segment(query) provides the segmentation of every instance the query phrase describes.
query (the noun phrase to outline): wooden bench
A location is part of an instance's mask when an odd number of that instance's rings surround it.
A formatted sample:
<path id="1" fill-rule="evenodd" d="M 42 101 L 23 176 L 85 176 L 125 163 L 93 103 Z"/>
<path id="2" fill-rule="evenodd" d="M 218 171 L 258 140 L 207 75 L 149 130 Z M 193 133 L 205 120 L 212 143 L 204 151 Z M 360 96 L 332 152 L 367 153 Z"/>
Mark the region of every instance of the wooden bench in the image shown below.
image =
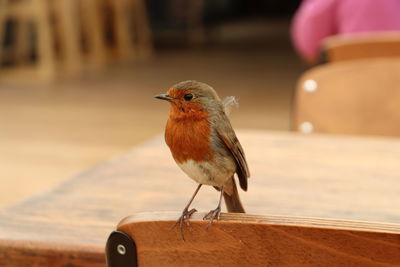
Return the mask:
<path id="1" fill-rule="evenodd" d="M 285 225 L 309 227 L 314 222 L 310 230 L 324 234 L 324 228 L 339 234 L 335 229 L 341 229 L 349 239 L 364 240 L 375 244 L 373 239 L 382 237 L 382 246 L 391 246 L 392 250 L 383 250 L 390 263 L 398 260 L 392 252 L 399 246 L 400 216 L 399 180 L 400 166 L 400 140 L 389 138 L 371 138 L 318 135 L 308 136 L 284 132 L 238 131 L 238 136 L 245 149 L 252 174 L 248 193 L 241 192 L 241 197 L 249 214 L 260 214 L 263 222 L 272 231 L 276 231 Z M 196 185 L 180 171 L 173 161 L 161 136 L 134 148 L 123 156 L 112 159 L 76 176 L 53 190 L 16 204 L 0 211 L 0 265 L 13 266 L 49 266 L 75 265 L 80 266 L 104 266 L 104 249 L 108 235 L 116 228 L 119 221 L 127 215 L 137 214 L 125 223 L 158 219 L 164 221 L 165 235 L 172 239 L 180 238 L 178 230 L 170 230 L 172 222 L 181 210 Z M 192 205 L 202 212 L 209 210 L 215 206 L 218 196 L 214 188 L 203 188 Z M 224 213 L 221 224 L 216 224 L 212 231 L 220 231 L 223 226 L 236 217 Z M 357 250 L 348 250 L 348 256 L 360 253 L 358 257 L 363 262 L 367 257 L 364 245 Z M 193 225 L 198 235 L 207 236 L 203 221 L 195 221 Z M 282 244 L 273 242 L 277 236 L 270 233 L 263 238 L 270 246 Z M 316 244 L 325 256 L 331 248 L 321 245 Z M 345 244 L 346 240 L 332 238 L 333 246 L 339 246 L 338 242 Z M 251 221 L 258 216 L 244 215 L 240 220 Z M 292 231 L 288 239 L 299 240 Z M 351 220 L 341 224 L 336 220 Z M 364 231 L 354 235 L 352 231 Z M 314 226 L 321 230 L 311 230 Z M 322 218 L 317 220 L 303 218 Z M 193 241 L 190 246 L 197 246 Z M 293 246 L 298 246 L 297 240 Z"/>

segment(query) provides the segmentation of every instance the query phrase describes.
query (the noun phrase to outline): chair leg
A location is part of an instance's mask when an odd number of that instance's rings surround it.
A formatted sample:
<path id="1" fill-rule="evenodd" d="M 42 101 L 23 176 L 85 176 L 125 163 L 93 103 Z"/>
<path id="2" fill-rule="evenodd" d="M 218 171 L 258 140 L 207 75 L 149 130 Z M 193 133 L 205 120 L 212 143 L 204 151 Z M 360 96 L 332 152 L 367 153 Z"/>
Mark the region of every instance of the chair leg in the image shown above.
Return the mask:
<path id="1" fill-rule="evenodd" d="M 73 0 L 58 0 L 54 2 L 55 8 L 55 14 L 58 19 L 59 17 L 59 29 L 63 55 L 64 56 L 63 60 L 65 69 L 68 73 L 75 74 L 81 70 L 82 66 L 82 53 L 80 47 L 80 39 L 79 22 L 76 17 L 77 12 L 78 14 L 77 6 L 77 2 Z"/>
<path id="2" fill-rule="evenodd" d="M 138 53 L 139 57 L 146 59 L 152 56 L 153 52 L 153 48 L 151 32 L 145 4 L 143 0 L 132 0 L 133 8 L 134 27 L 135 31 Z"/>
<path id="3" fill-rule="evenodd" d="M 15 46 L 14 52 L 13 59 L 17 64 L 26 63 L 28 56 L 30 46 L 29 33 L 29 22 L 26 20 L 21 20 L 17 22 L 17 24 Z"/>
<path id="4" fill-rule="evenodd" d="M 85 0 L 80 2 L 83 16 L 84 32 L 87 40 L 89 57 L 89 61 L 95 65 L 102 65 L 105 63 L 107 56 L 107 51 L 104 39 L 103 32 L 104 27 L 103 26 L 101 13 L 101 1 L 95 0 Z"/>
<path id="5" fill-rule="evenodd" d="M 41 75 L 46 79 L 51 79 L 54 77 L 56 64 L 55 63 L 55 57 L 54 42 L 49 15 L 49 11 L 46 0 L 34 0 L 34 6 L 36 9 L 36 18 L 37 34 L 37 38 L 38 46 L 37 44 L 38 54 L 38 65 Z"/>
<path id="6" fill-rule="evenodd" d="M 131 23 L 130 18 L 127 13 L 128 4 L 126 0 L 112 0 L 111 3 L 113 6 L 115 14 L 114 17 L 115 18 L 114 25 L 114 30 L 116 38 L 116 44 L 119 57 L 128 60 L 132 60 L 135 56 L 135 52 L 134 48 L 132 32 L 130 28 Z"/>

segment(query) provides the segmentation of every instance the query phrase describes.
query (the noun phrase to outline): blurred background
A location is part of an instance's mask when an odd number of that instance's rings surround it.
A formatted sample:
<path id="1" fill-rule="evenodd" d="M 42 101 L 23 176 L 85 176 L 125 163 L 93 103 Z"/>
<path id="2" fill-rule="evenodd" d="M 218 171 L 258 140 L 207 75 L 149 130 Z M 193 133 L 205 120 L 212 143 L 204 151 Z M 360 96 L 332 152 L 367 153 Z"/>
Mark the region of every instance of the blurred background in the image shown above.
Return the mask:
<path id="1" fill-rule="evenodd" d="M 3 40 L 0 55 L 2 65 L 0 71 L 0 206 L 6 205 L 51 188 L 71 176 L 125 151 L 137 144 L 163 133 L 169 106 L 152 98 L 155 94 L 162 93 L 179 81 L 193 79 L 208 83 L 216 89 L 221 97 L 233 95 L 239 98 L 240 108 L 233 111 L 231 116 L 234 127 L 289 130 L 291 100 L 296 79 L 305 68 L 291 47 L 289 32 L 291 18 L 300 1 L 249 1 L 239 0 L 187 1 L 176 0 L 118 1 L 109 0 L 89 1 L 51 1 L 1 1 L 0 12 Z M 11 13 L 7 18 L 4 11 Z"/>
<path id="2" fill-rule="evenodd" d="M 330 58 L 325 53 L 318 59 L 300 58 L 293 48 L 290 35 L 292 19 L 300 4 L 301 0 L 198 0 L 194 1 L 174 0 L 66 0 L 52 1 L 42 0 L 0 0 L 0 208 L 38 193 L 49 190 L 69 177 L 123 152 L 138 144 L 163 133 L 169 106 L 152 98 L 156 94 L 162 93 L 179 81 L 193 79 L 207 83 L 214 87 L 221 97 L 233 95 L 239 99 L 240 107 L 232 112 L 231 118 L 234 128 L 250 128 L 287 131 L 293 128 L 292 114 L 295 88 L 301 75 L 311 66 L 304 62 L 324 62 Z M 308 122 L 298 124 L 302 132 L 329 129 Z M 315 81 L 305 80 L 305 92 L 313 92 L 317 88 Z M 296 48 L 301 51 L 301 43 Z M 389 51 L 386 47 L 379 51 Z M 398 43 L 392 50 L 398 49 Z"/>

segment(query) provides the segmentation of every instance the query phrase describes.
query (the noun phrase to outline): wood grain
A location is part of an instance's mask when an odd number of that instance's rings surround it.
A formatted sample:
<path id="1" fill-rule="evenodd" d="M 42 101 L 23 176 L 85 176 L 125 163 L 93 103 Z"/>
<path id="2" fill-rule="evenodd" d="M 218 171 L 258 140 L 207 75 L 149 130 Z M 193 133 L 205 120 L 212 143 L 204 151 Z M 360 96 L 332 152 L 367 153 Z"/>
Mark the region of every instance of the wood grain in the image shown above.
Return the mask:
<path id="1" fill-rule="evenodd" d="M 297 85 L 294 115 L 295 130 L 299 130 L 303 122 L 312 122 L 314 132 L 327 133 L 396 136 L 400 136 L 400 90 L 400 58 L 392 59 L 375 59 L 352 61 L 321 65 L 306 72 L 300 79 Z M 315 81 L 317 87 L 315 91 L 309 92 L 304 89 L 306 81 Z"/>
<path id="2" fill-rule="evenodd" d="M 70 244 L 66 245 L 43 242 L 19 241 L 7 240 L 0 240 L 0 266 L 15 267 L 30 266 L 32 265 L 36 267 L 43 266 L 81 266 L 96 267 L 105 266 L 105 261 L 103 255 L 103 249 L 100 247 L 96 247 L 84 245 Z"/>
<path id="3" fill-rule="evenodd" d="M 339 35 L 326 38 L 323 43 L 322 48 L 326 54 L 328 62 L 332 63 L 337 62 L 370 58 L 391 57 L 396 57 L 400 56 L 400 32 L 381 32 L 377 33 L 364 33 L 348 35 Z"/>
<path id="4" fill-rule="evenodd" d="M 376 221 L 384 223 L 393 223 L 397 230 L 400 223 L 400 163 L 400 140 L 389 138 L 368 138 L 320 135 L 307 136 L 284 132 L 248 131 L 236 131 L 245 150 L 252 176 L 249 180 L 249 189 L 247 193 L 240 192 L 242 201 L 250 214 L 254 214 L 342 219 L 361 221 Z M 45 244 L 46 250 L 61 246 L 69 257 L 74 257 L 70 252 L 76 247 L 82 247 L 81 252 L 85 254 L 85 247 L 90 248 L 89 253 L 96 251 L 99 262 L 104 257 L 103 252 L 106 239 L 120 219 L 130 214 L 142 212 L 165 211 L 181 211 L 189 198 L 196 185 L 180 171 L 171 157 L 162 137 L 158 137 L 135 148 L 121 157 L 117 157 L 77 176 L 49 192 L 39 195 L 0 211 L 0 255 L 7 252 L 14 242 L 34 244 Z M 216 207 L 218 194 L 212 187 L 204 187 L 200 192 L 193 204 L 199 211 L 207 211 Z M 26 250 L 24 246 L 18 246 L 19 255 L 23 256 Z"/>
<path id="5" fill-rule="evenodd" d="M 126 233 L 132 237 L 137 247 L 138 262 L 139 266 L 157 266 L 161 263 L 165 266 L 191 266 L 194 262 L 198 266 L 389 266 L 400 265 L 400 227 L 394 225 L 302 218 L 274 216 L 260 216 L 236 214 L 222 214 L 221 221 L 216 223 L 211 227 L 207 228 L 207 222 L 201 219 L 205 214 L 195 214 L 190 229 L 186 229 L 184 242 L 181 238 L 178 229 L 170 229 L 179 213 L 148 213 L 132 216 L 124 219 L 118 226 L 118 230 Z"/>

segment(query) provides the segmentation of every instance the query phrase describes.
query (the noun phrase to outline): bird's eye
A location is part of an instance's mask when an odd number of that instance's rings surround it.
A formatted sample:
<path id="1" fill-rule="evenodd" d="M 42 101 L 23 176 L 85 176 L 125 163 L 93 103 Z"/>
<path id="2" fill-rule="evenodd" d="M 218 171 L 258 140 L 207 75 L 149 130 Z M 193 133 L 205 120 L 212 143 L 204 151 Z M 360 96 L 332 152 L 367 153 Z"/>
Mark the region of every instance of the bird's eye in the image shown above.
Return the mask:
<path id="1" fill-rule="evenodd" d="M 190 101 L 193 97 L 193 95 L 191 94 L 185 94 L 184 97 L 185 102 L 186 101 Z"/>

